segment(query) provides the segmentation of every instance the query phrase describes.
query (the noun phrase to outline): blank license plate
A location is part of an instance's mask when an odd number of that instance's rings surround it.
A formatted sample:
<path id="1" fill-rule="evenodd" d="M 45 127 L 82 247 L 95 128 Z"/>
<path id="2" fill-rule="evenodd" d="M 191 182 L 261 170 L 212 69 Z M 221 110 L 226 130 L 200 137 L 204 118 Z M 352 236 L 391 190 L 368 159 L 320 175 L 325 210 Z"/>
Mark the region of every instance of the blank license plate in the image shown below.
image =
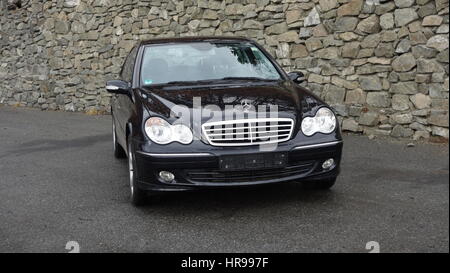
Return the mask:
<path id="1" fill-rule="evenodd" d="M 221 156 L 219 160 L 221 170 L 225 171 L 248 170 L 276 168 L 284 168 L 287 163 L 287 153 L 260 153 L 262 154 L 240 155 Z"/>

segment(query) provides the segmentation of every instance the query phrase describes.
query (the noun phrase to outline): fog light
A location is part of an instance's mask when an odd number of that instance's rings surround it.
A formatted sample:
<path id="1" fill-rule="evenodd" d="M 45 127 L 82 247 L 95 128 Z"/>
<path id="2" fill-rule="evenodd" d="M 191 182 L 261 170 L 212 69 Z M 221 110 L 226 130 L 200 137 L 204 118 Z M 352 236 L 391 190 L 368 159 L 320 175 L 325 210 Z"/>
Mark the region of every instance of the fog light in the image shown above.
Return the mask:
<path id="1" fill-rule="evenodd" d="M 160 173 L 159 171 L 159 176 L 164 182 L 171 183 L 174 179 L 174 174 L 170 172 L 166 171 L 161 171 Z"/>
<path id="2" fill-rule="evenodd" d="M 329 169 L 334 166 L 334 159 L 330 158 L 323 162 L 322 167 L 324 169 Z"/>

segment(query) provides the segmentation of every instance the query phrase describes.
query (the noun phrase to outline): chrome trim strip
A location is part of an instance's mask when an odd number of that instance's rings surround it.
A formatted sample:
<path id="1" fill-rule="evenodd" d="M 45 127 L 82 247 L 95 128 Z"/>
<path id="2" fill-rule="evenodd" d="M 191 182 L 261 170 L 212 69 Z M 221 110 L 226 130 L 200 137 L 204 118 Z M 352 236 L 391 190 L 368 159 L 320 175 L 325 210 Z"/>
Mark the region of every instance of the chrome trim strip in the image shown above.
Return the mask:
<path id="1" fill-rule="evenodd" d="M 107 85 L 106 88 L 108 90 L 119 90 L 119 87 L 111 85 Z"/>
<path id="2" fill-rule="evenodd" d="M 161 154 L 149 153 L 141 151 L 135 151 L 138 153 L 146 156 L 159 157 L 198 157 L 209 156 L 213 156 L 213 154 L 207 153 L 177 153 Z"/>
<path id="3" fill-rule="evenodd" d="M 330 142 L 315 144 L 307 145 L 294 147 L 292 150 L 297 150 L 313 148 L 323 147 L 335 145 L 344 142 L 342 141 L 332 141 L 334 142 Z"/>

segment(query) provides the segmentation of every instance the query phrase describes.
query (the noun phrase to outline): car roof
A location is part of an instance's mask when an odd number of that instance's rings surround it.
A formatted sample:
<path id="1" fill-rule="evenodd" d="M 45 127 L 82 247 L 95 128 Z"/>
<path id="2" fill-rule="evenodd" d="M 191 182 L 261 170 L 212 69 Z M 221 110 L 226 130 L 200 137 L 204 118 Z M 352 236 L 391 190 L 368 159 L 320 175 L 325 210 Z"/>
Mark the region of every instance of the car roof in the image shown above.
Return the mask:
<path id="1" fill-rule="evenodd" d="M 191 36 L 187 37 L 178 37 L 162 38 L 158 38 L 140 41 L 141 45 L 159 44 L 164 43 L 174 43 L 195 42 L 212 42 L 210 41 L 217 42 L 252 42 L 252 40 L 244 37 L 240 37 L 212 36 Z"/>

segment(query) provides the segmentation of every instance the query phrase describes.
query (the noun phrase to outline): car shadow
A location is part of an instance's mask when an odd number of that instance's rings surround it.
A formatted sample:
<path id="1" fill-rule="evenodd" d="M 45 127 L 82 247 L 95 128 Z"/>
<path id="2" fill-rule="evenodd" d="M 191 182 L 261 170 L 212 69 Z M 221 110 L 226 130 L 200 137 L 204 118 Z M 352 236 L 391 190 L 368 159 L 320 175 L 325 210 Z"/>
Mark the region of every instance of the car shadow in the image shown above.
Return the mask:
<path id="1" fill-rule="evenodd" d="M 292 207 L 293 204 L 303 206 L 322 204 L 326 206 L 331 206 L 339 196 L 337 190 L 309 190 L 302 187 L 301 183 L 297 182 L 285 183 L 287 184 L 279 183 L 275 184 L 246 187 L 221 189 L 190 191 L 191 192 L 160 193 L 150 196 L 146 205 L 138 208 L 142 212 L 148 214 L 161 214 L 166 216 L 187 215 L 197 216 L 208 215 L 214 218 L 232 218 L 236 212 L 248 209 L 253 212 L 259 209 L 263 210 L 276 208 L 280 209 Z"/>

